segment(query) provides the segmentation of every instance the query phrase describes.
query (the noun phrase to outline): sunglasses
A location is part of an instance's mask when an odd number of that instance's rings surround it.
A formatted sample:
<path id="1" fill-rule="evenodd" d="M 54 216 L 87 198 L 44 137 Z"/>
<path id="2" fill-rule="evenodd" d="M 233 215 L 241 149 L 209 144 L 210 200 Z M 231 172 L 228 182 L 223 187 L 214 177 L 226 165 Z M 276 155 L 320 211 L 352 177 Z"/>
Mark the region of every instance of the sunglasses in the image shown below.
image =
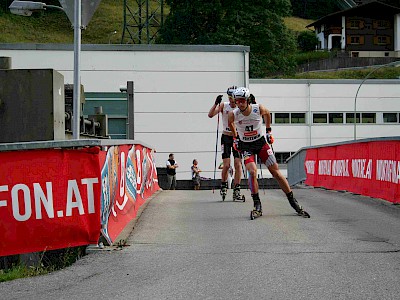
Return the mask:
<path id="1" fill-rule="evenodd" d="M 239 98 L 241 99 L 235 99 L 235 102 L 238 103 L 243 104 L 247 102 L 247 100 L 243 98 Z"/>

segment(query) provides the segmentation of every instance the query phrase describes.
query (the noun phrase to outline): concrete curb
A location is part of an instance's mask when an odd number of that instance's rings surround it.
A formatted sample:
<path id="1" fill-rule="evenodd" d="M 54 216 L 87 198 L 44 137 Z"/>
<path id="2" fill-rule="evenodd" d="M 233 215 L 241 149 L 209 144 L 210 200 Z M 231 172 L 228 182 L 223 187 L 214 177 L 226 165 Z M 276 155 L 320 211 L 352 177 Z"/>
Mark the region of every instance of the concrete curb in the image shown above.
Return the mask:
<path id="1" fill-rule="evenodd" d="M 88 245 L 86 249 L 86 255 L 99 251 L 110 251 L 118 249 L 122 249 L 123 247 L 128 246 L 127 241 L 130 235 L 133 231 L 136 224 L 141 216 L 142 213 L 146 208 L 149 202 L 154 198 L 160 194 L 164 190 L 161 188 L 157 191 L 144 202 L 138 210 L 135 218 L 130 221 L 116 238 L 112 245 L 107 245 L 105 244 L 101 246 L 93 244 L 94 245 Z M 105 243 L 105 239 L 100 237 L 101 244 Z"/>
<path id="2" fill-rule="evenodd" d="M 160 188 L 161 189 L 157 191 L 144 202 L 140 207 L 137 212 L 136 217 L 131 220 L 116 238 L 112 245 L 109 246 L 112 247 L 121 247 L 128 246 L 130 245 L 126 245 L 128 238 L 134 229 L 142 213 L 146 208 L 150 201 L 154 198 L 160 195 L 163 190 Z"/>

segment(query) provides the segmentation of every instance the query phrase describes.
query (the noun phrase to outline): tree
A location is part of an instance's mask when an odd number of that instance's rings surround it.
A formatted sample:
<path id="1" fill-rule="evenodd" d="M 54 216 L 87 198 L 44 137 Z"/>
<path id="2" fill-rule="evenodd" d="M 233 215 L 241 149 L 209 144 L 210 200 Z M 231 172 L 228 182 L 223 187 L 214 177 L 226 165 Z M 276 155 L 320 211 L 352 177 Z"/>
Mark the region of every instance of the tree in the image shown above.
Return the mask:
<path id="1" fill-rule="evenodd" d="M 314 32 L 308 31 L 304 31 L 300 32 L 297 38 L 297 43 L 300 50 L 304 52 L 314 51 L 315 50 L 317 45 L 318 45 L 318 39 L 315 34 Z"/>
<path id="2" fill-rule="evenodd" d="M 250 77 L 262 77 L 269 75 L 293 71 L 295 65 L 293 57 L 296 47 L 295 39 L 285 26 L 282 18 L 290 13 L 290 0 L 166 0 L 170 8 L 170 14 L 160 32 L 159 43 L 176 44 L 213 44 L 246 45 L 250 46 Z"/>

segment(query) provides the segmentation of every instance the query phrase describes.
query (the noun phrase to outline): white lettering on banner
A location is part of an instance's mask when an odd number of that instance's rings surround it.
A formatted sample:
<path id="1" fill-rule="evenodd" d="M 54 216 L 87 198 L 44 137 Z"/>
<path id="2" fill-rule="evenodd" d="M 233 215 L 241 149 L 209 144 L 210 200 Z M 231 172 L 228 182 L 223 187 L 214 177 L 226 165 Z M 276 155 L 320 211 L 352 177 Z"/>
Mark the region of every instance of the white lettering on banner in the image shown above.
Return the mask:
<path id="1" fill-rule="evenodd" d="M 26 221 L 32 217 L 32 209 L 34 209 L 36 219 L 43 219 L 43 212 L 47 213 L 47 217 L 51 219 L 55 217 L 53 193 L 52 182 L 45 182 L 46 187 L 44 191 L 43 187 L 38 183 L 33 183 L 33 202 L 31 198 L 31 190 L 26 184 L 15 184 L 8 195 L 11 200 L 11 207 L 13 216 L 16 220 L 21 222 Z M 80 215 L 85 214 L 80 191 L 76 180 L 68 180 L 68 186 L 66 204 L 66 216 L 72 216 L 73 208 L 77 208 Z M 98 183 L 100 179 L 96 178 L 85 178 L 81 180 L 81 185 L 86 185 L 87 195 L 87 201 L 88 213 L 91 214 L 95 213 L 95 208 L 94 185 Z M 8 207 L 8 199 L 3 199 L 0 200 L 0 207 Z M 9 185 L 2 185 L 0 188 L 0 193 L 9 191 Z M 64 212 L 62 209 L 57 212 L 57 217 L 64 217 Z"/>
<path id="2" fill-rule="evenodd" d="M 381 181 L 391 182 L 396 184 L 399 183 L 400 177 L 400 162 L 399 162 L 392 160 L 377 160 L 376 162 L 377 169 L 376 176 L 376 180 Z"/>
<path id="3" fill-rule="evenodd" d="M 74 208 L 78 208 L 80 216 L 84 214 L 84 211 L 83 204 L 82 200 L 76 180 L 68 180 L 67 196 L 66 215 L 67 216 L 72 216 L 72 209 Z M 76 201 L 73 201 L 74 195 Z"/>
<path id="4" fill-rule="evenodd" d="M 314 174 L 315 170 L 315 160 L 308 160 L 306 161 L 305 162 L 305 166 L 308 174 Z"/>
<path id="5" fill-rule="evenodd" d="M 8 186 L 4 185 L 6 186 L 0 186 L 0 192 L 7 192 L 8 190 Z M 6 207 L 7 205 L 7 200 L 0 200 L 0 207 Z"/>
<path id="6" fill-rule="evenodd" d="M 11 192 L 12 200 L 12 209 L 14 218 L 18 221 L 24 221 L 28 220 L 31 216 L 32 212 L 31 203 L 31 199 L 29 187 L 23 184 L 17 184 L 12 188 Z M 24 214 L 20 214 L 19 199 L 20 201 L 19 196 L 21 190 L 23 194 L 22 200 L 24 204 Z"/>
<path id="7" fill-rule="evenodd" d="M 81 183 L 85 185 L 87 185 L 87 190 L 88 208 L 88 213 L 91 214 L 95 213 L 94 198 L 94 191 L 93 186 L 94 184 L 99 182 L 98 178 L 94 177 L 96 178 L 85 178 L 81 180 Z"/>
<path id="8" fill-rule="evenodd" d="M 51 182 L 46 182 L 46 195 L 38 182 L 33 184 L 34 189 L 35 205 L 36 215 L 36 219 L 42 219 L 42 213 L 41 204 L 43 204 L 43 208 L 44 207 L 49 218 L 54 218 L 54 214 L 53 199 L 52 185 Z"/>
<path id="9" fill-rule="evenodd" d="M 368 159 L 353 159 L 352 162 L 352 174 L 354 178 L 372 179 L 372 159 L 366 160 Z"/>
<path id="10" fill-rule="evenodd" d="M 319 163 L 318 170 L 318 174 L 321 175 L 331 175 L 331 160 L 320 160 Z"/>
<path id="11" fill-rule="evenodd" d="M 348 159 L 346 160 L 335 160 L 333 161 L 332 172 L 332 176 L 346 177 L 350 177 L 349 172 L 348 165 L 349 161 Z"/>

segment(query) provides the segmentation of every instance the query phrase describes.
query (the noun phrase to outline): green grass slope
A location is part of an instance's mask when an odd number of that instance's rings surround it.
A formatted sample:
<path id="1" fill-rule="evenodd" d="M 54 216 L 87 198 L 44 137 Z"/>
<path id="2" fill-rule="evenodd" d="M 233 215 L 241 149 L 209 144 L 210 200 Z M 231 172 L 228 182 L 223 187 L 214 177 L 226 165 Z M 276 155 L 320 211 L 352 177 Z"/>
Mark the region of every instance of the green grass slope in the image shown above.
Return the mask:
<path id="1" fill-rule="evenodd" d="M 2 32 L 0 36 L 0 43 L 73 43 L 74 36 L 74 32 L 70 22 L 65 13 L 55 10 L 50 11 L 50 9 L 46 11 L 34 14 L 30 17 L 19 16 L 4 12 L 4 7 L 0 12 L 0 28 L 2 28 Z M 102 0 L 92 19 L 88 25 L 87 29 L 82 31 L 82 44 L 97 44 L 120 43 L 123 29 L 123 1 L 109 0 Z M 110 34 L 116 30 L 118 34 Z"/>

